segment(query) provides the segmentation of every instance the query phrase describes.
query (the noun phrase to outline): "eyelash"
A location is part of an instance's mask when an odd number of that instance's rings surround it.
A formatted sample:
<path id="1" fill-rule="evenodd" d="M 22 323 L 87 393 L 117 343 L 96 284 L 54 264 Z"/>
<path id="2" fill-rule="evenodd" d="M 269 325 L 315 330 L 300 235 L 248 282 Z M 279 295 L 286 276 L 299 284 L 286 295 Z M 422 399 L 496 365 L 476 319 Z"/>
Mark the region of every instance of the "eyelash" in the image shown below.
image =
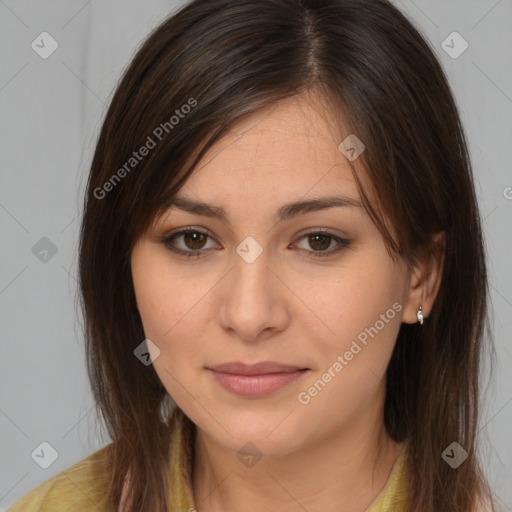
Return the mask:
<path id="1" fill-rule="evenodd" d="M 193 257 L 198 258 L 202 257 L 204 252 L 210 251 L 207 249 L 185 251 L 177 248 L 174 244 L 175 239 L 184 234 L 200 234 L 213 239 L 209 232 L 200 230 L 192 227 L 187 227 L 171 233 L 160 238 L 159 242 L 164 244 L 167 248 L 173 252 L 189 259 Z M 327 257 L 336 253 L 349 246 L 350 242 L 349 240 L 341 238 L 325 230 L 319 230 L 313 230 L 303 234 L 299 239 L 300 240 L 312 235 L 321 235 L 332 239 L 339 243 L 337 248 L 325 251 L 305 251 L 313 255 L 309 257 L 318 258 Z"/>

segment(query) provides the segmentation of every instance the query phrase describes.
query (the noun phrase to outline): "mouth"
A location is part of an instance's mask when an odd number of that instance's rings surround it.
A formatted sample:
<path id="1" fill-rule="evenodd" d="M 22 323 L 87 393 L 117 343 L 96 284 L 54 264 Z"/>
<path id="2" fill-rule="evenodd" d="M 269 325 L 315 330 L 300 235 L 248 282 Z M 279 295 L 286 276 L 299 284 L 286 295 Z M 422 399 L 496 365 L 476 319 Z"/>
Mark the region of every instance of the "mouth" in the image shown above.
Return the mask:
<path id="1" fill-rule="evenodd" d="M 287 365 L 275 362 L 268 361 L 250 365 L 239 362 L 231 362 L 213 366 L 207 368 L 214 378 L 216 382 L 232 393 L 240 396 L 249 397 L 260 397 L 267 396 L 292 383 L 304 376 L 311 369 L 298 366 Z"/>

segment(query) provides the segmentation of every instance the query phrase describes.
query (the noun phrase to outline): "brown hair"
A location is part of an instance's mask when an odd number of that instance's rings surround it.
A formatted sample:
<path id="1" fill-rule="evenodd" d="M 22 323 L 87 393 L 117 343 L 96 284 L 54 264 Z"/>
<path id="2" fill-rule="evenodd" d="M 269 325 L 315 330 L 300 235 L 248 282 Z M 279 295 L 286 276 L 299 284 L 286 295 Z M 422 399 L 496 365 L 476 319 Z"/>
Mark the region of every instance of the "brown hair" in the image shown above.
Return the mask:
<path id="1" fill-rule="evenodd" d="M 181 8 L 155 29 L 137 52 L 117 87 L 100 132 L 88 180 L 80 237 L 79 274 L 89 378 L 97 407 L 113 441 L 109 455 L 108 503 L 117 508 L 126 471 L 131 470 L 130 503 L 126 511 L 165 511 L 170 424 L 166 402 L 168 395 L 152 366 L 144 366 L 132 353 L 145 337 L 135 300 L 130 264 L 132 246 L 173 199 L 208 148 L 244 117 L 277 101 L 308 90 L 319 90 L 333 107 L 332 112 L 364 142 L 366 149 L 359 159 L 375 189 L 381 210 L 371 205 L 355 172 L 354 176 L 367 211 L 382 232 L 389 254 L 413 263 L 422 251 L 435 251 L 431 235 L 444 230 L 446 237 L 442 282 L 432 310 L 424 324 L 402 324 L 388 369 L 384 422 L 390 436 L 397 441 L 407 440 L 410 485 L 408 512 L 474 511 L 478 496 L 492 498 L 478 459 L 479 375 L 487 316 L 488 286 L 481 224 L 464 132 L 447 80 L 429 45 L 399 10 L 385 0 L 194 0 Z M 440 456 L 454 440 L 468 452 L 468 459 L 455 471 Z M 133 152 L 150 142 L 156 145 L 142 158 L 132 162 Z M 393 240 L 382 211 L 398 236 Z"/>

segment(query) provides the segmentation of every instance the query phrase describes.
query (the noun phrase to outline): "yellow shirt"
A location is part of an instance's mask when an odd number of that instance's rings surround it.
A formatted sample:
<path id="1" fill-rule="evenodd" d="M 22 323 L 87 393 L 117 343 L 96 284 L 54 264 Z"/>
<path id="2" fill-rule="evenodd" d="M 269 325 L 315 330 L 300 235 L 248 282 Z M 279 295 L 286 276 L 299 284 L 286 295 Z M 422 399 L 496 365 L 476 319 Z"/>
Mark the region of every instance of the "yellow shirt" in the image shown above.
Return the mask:
<path id="1" fill-rule="evenodd" d="M 6 512 L 117 512 L 107 508 L 105 496 L 106 482 L 101 470 L 101 461 L 105 459 L 106 446 L 59 473 L 26 494 L 10 507 Z M 191 422 L 177 406 L 173 418 L 174 431 L 171 440 L 171 452 L 169 486 L 169 512 L 186 512 L 194 508 L 191 474 L 191 442 L 193 441 L 191 433 Z M 383 489 L 365 512 L 404 512 L 407 492 L 407 481 L 405 467 L 405 450 L 403 449 L 395 463 Z"/>

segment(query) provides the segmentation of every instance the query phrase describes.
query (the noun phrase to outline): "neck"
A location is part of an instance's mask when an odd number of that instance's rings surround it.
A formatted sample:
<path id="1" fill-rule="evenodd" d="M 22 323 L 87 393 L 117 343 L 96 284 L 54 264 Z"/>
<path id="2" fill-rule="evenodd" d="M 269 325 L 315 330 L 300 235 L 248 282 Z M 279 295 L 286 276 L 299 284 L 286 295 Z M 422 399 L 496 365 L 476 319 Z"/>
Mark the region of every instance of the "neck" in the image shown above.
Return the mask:
<path id="1" fill-rule="evenodd" d="M 301 508 L 310 512 L 349 512 L 366 510 L 384 487 L 394 464 L 403 446 L 390 438 L 384 428 L 381 399 L 381 407 L 368 408 L 348 425 L 344 425 L 331 435 L 292 453 L 277 457 L 264 456 L 251 467 L 245 467 L 234 453 L 219 445 L 201 429 L 197 427 L 193 475 L 193 491 L 195 507 L 198 512 L 246 512 L 275 509 L 285 512 L 295 512 Z"/>

